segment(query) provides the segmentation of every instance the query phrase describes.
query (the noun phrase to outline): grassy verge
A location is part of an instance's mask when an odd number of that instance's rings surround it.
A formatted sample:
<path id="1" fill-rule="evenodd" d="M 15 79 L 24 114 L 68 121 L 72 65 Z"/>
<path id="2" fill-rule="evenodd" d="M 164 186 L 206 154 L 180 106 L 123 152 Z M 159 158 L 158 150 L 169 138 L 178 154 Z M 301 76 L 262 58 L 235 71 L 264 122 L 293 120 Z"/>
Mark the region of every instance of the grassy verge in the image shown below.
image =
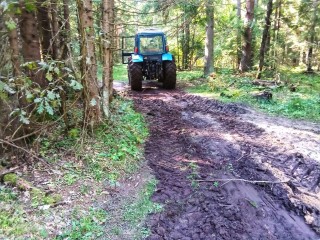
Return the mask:
<path id="1" fill-rule="evenodd" d="M 113 71 L 113 79 L 116 81 L 128 81 L 127 68 L 127 64 L 118 64 L 114 66 Z"/>
<path id="2" fill-rule="evenodd" d="M 106 200 L 113 199 L 114 193 L 124 194 L 131 188 L 131 193 L 126 199 L 126 203 L 118 207 L 125 209 L 135 202 L 139 202 L 141 198 L 133 199 L 138 190 L 134 186 L 125 187 L 126 182 L 131 182 L 128 178 L 141 170 L 142 158 L 142 147 L 148 135 L 147 125 L 142 115 L 134 111 L 132 102 L 125 99 L 118 98 L 113 101 L 111 118 L 88 135 L 82 136 L 80 127 L 76 125 L 66 133 L 62 127 L 56 129 L 46 136 L 42 136 L 38 138 L 41 156 L 46 158 L 51 164 L 50 169 L 40 162 L 30 168 L 25 168 L 18 175 L 32 185 L 32 189 L 20 192 L 14 185 L 0 183 L 0 239 L 95 239 L 99 238 L 106 239 L 109 234 L 106 226 L 111 224 L 113 216 L 118 213 L 107 209 Z M 138 214 L 134 217 L 143 223 L 144 215 L 153 211 L 153 206 L 149 199 L 154 189 L 147 186 L 147 192 L 141 190 L 145 197 L 143 204 L 147 206 L 145 214 Z M 148 232 L 140 225 L 131 227 L 130 231 L 139 233 Z M 123 216 L 119 221 L 128 222 L 120 226 L 128 225 L 129 221 Z M 149 185 L 140 184 L 142 188 Z M 53 198 L 58 195 L 59 199 Z M 122 191 L 123 187 L 127 191 Z M 151 185 L 154 187 L 154 181 Z"/>
<path id="3" fill-rule="evenodd" d="M 110 211 L 110 221 L 107 227 L 107 233 L 108 231 L 107 239 L 113 240 L 136 239 L 144 239 L 150 234 L 150 230 L 146 227 L 144 223 L 146 218 L 149 214 L 158 212 L 162 210 L 162 206 L 158 204 L 151 201 L 150 198 L 153 193 L 155 189 L 156 183 L 155 179 L 150 175 L 141 185 L 136 193 L 127 194 L 127 197 L 123 198 L 117 206 L 118 207 L 114 211 Z"/>
<path id="4" fill-rule="evenodd" d="M 302 73 L 301 69 L 283 69 L 276 75 L 276 79 L 264 78 L 264 80 L 277 81 L 277 84 L 266 86 L 253 85 L 254 75 L 249 73 L 241 75 L 237 75 L 227 70 L 219 71 L 214 78 L 202 79 L 204 80 L 201 82 L 188 81 L 194 84 L 186 90 L 190 92 L 214 98 L 227 102 L 242 102 L 263 110 L 272 114 L 294 118 L 316 121 L 320 121 L 320 74 L 308 74 Z M 264 100 L 255 97 L 256 93 L 266 91 L 272 93 L 272 100 Z"/>

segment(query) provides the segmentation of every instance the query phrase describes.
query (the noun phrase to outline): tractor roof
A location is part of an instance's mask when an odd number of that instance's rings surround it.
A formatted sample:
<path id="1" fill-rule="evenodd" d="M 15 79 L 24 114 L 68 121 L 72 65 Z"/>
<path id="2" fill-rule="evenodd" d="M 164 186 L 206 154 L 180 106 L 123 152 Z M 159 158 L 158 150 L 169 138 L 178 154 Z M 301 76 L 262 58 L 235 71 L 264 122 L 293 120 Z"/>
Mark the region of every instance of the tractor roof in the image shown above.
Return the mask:
<path id="1" fill-rule="evenodd" d="M 136 33 L 139 34 L 164 34 L 163 30 L 155 28 L 148 28 L 146 29 L 140 30 Z"/>

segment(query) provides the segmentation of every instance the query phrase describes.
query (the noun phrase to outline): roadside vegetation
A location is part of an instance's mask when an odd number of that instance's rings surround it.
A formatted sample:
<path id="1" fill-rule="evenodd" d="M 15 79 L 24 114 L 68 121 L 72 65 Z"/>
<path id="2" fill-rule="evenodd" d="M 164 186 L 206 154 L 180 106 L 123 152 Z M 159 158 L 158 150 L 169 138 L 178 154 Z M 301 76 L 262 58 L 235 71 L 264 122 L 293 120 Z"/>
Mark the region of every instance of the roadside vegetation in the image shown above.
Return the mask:
<path id="1" fill-rule="evenodd" d="M 303 68 L 282 68 L 278 73 L 266 72 L 262 77 L 262 81 L 255 78 L 255 72 L 240 74 L 230 69 L 218 69 L 209 76 L 205 78 L 202 69 L 195 69 L 191 71 L 177 71 L 178 84 L 188 92 L 216 99 L 225 102 L 235 102 L 244 103 L 255 108 L 262 110 L 270 114 L 292 118 L 314 121 L 320 121 L 320 76 L 318 72 L 310 73 L 305 73 Z M 122 81 L 127 81 L 126 70 L 125 66 L 121 65 L 114 67 L 115 79 Z M 260 92 L 268 94 L 259 95 Z"/>
<path id="2" fill-rule="evenodd" d="M 320 121 L 320 76 L 318 73 L 306 74 L 301 68 L 289 69 L 282 68 L 274 77 L 265 76 L 262 81 L 255 78 L 254 73 L 237 74 L 227 69 L 217 70 L 217 72 L 205 79 L 193 79 L 187 82 L 192 85 L 187 90 L 188 92 L 215 98 L 225 102 L 241 102 L 275 115 L 284 116 L 292 118 L 302 119 L 314 121 Z"/>
<path id="3" fill-rule="evenodd" d="M 114 236 L 120 236 L 130 231 L 131 236 L 140 236 L 148 234 L 148 230 L 143 223 L 147 214 L 161 209 L 161 207 L 150 201 L 156 182 L 145 169 L 138 188 L 126 183 L 132 181 L 131 177 L 145 167 L 141 153 L 141 149 L 148 135 L 147 127 L 143 117 L 134 111 L 132 102 L 119 97 L 112 102 L 112 117 L 98 128 L 90 135 L 81 136 L 81 129 L 75 126 L 69 130 L 67 134 L 63 134 L 63 128 L 56 129 L 45 137 L 38 138 L 40 157 L 45 161 L 41 162 L 34 162 L 32 166 L 17 170 L 15 173 L 6 174 L 2 179 L 5 184 L 0 186 L 0 239 L 96 239 L 102 236 L 106 239 L 114 239 Z M 123 198 L 122 203 L 113 204 L 114 209 L 110 209 L 109 201 L 114 194 L 119 194 L 119 198 Z M 112 230 L 109 234 L 106 229 Z M 114 222 L 115 217 L 119 222 Z M 27 161 L 33 162 L 31 158 Z"/>

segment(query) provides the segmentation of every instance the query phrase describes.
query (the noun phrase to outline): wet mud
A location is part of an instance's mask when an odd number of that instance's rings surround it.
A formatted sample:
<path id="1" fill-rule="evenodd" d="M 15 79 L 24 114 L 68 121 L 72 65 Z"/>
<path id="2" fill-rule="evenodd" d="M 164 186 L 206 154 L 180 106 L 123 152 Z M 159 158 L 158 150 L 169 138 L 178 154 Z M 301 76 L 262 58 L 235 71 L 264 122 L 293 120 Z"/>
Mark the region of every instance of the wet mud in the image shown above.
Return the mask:
<path id="1" fill-rule="evenodd" d="M 166 91 L 161 89 L 147 87 L 141 92 L 130 92 L 137 110 L 145 114 L 150 130 L 150 136 L 145 147 L 145 157 L 158 181 L 157 189 L 151 200 L 163 204 L 163 211 L 150 215 L 146 224 L 151 230 L 151 234 L 147 239 L 151 240 L 162 239 L 215 239 L 266 239 L 270 240 L 289 239 L 320 239 L 320 129 L 316 125 L 300 123 L 289 120 L 265 116 L 241 105 L 227 104 L 178 91 Z"/>

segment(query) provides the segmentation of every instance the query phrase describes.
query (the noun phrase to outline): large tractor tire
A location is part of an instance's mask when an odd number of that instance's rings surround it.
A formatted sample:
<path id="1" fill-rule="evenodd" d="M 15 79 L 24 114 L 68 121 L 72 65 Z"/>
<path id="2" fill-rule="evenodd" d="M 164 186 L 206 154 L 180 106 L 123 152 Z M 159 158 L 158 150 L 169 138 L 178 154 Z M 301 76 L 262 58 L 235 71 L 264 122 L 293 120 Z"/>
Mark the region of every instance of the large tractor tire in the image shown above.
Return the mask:
<path id="1" fill-rule="evenodd" d="M 129 83 L 131 87 L 131 90 L 140 91 L 142 90 L 142 82 L 143 76 L 142 71 L 142 67 L 140 64 L 136 63 L 130 62 L 128 66 L 128 71 Z"/>
<path id="2" fill-rule="evenodd" d="M 176 85 L 176 66 L 174 62 L 175 61 L 167 61 L 165 62 L 164 63 L 163 69 L 164 73 L 163 86 L 165 89 L 175 89 Z"/>

